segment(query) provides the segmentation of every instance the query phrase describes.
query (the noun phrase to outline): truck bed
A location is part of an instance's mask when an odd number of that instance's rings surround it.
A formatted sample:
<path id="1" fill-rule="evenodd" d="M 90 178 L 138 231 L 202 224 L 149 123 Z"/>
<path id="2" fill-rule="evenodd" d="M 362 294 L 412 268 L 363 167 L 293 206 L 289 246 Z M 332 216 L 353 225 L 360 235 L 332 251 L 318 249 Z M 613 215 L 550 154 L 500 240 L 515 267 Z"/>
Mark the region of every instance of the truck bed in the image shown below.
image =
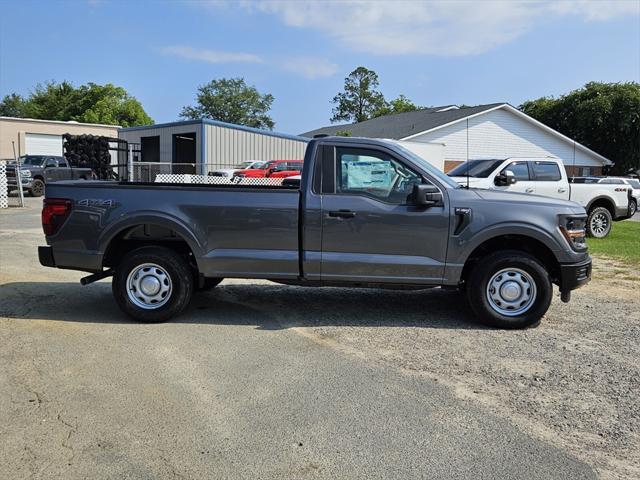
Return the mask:
<path id="1" fill-rule="evenodd" d="M 136 226 L 142 224 L 150 225 L 169 238 L 178 235 L 185 238 L 198 261 L 199 270 L 206 276 L 214 277 L 220 275 L 257 278 L 297 278 L 299 271 L 298 255 L 299 193 L 297 188 L 278 186 L 235 186 L 86 181 L 82 182 L 58 182 L 48 187 L 47 197 L 72 199 L 73 207 L 64 229 L 55 237 L 53 254 L 58 267 L 77 266 L 80 260 L 87 271 L 98 271 L 102 269 L 101 259 L 112 238 L 131 236 L 159 235 L 157 231 L 151 232 L 146 231 L 131 233 Z"/>

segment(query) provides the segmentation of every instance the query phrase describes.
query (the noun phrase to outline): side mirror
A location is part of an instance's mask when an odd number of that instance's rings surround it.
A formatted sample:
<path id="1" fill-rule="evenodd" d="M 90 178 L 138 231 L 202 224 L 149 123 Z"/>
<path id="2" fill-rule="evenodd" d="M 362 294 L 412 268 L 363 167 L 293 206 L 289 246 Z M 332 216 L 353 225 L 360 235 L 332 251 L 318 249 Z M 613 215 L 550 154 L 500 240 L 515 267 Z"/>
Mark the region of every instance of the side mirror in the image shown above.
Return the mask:
<path id="1" fill-rule="evenodd" d="M 419 206 L 424 206 L 426 207 L 438 205 L 442 202 L 442 194 L 436 186 L 424 184 L 417 184 L 413 186 L 413 190 L 411 196 L 412 203 Z"/>
<path id="2" fill-rule="evenodd" d="M 514 174 L 511 170 L 506 170 L 496 176 L 493 183 L 497 186 L 507 186 L 515 184 L 517 181 Z"/>

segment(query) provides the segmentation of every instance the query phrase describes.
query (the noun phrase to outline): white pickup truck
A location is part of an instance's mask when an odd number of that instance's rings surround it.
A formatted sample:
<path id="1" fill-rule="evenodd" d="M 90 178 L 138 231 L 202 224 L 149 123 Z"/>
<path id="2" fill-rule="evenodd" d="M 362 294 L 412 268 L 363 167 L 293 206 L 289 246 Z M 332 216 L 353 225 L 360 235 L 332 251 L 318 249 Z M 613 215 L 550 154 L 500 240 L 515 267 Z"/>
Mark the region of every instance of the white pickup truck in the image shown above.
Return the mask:
<path id="1" fill-rule="evenodd" d="M 588 214 L 587 231 L 589 235 L 599 238 L 607 236 L 611 230 L 613 221 L 630 217 L 630 187 L 626 185 L 594 184 L 584 184 L 569 183 L 564 166 L 558 158 L 508 158 L 506 159 L 477 159 L 462 163 L 447 174 L 460 184 L 472 188 L 504 190 L 545 196 L 574 201 L 584 207 Z"/>

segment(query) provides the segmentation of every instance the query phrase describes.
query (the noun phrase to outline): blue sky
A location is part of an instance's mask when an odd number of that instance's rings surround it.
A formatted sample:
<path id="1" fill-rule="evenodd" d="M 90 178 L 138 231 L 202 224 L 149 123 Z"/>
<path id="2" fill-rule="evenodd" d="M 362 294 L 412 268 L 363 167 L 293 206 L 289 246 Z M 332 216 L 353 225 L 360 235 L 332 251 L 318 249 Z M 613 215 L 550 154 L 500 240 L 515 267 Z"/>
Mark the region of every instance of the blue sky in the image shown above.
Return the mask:
<path id="1" fill-rule="evenodd" d="M 640 81 L 640 0 L 603 1 L 577 0 L 558 2 L 459 1 L 411 2 L 315 2 L 101 1 L 21 1 L 0 1 L 0 96 L 14 91 L 26 95 L 36 83 L 48 80 L 107 83 L 123 86 L 140 101 L 157 123 L 176 120 L 183 105 L 193 103 L 197 86 L 219 77 L 243 76 L 249 84 L 276 96 L 271 113 L 279 132 L 298 133 L 329 124 L 332 97 L 341 90 L 346 75 L 360 64 L 379 72 L 381 90 L 388 99 L 403 93 L 420 105 L 474 104 L 504 101 L 517 105 L 528 99 L 565 93 L 590 81 Z"/>

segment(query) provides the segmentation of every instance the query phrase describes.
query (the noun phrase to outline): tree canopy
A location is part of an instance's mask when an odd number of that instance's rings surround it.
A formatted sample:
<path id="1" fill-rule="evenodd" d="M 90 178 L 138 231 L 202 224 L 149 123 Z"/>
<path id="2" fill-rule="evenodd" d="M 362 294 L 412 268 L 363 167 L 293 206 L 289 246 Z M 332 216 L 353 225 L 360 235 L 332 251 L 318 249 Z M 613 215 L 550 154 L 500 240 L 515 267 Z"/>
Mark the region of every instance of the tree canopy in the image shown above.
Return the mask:
<path id="1" fill-rule="evenodd" d="M 383 106 L 373 113 L 373 117 L 377 117 L 392 114 L 407 112 L 418 110 L 424 108 L 415 104 L 404 95 L 400 93 L 399 97 L 390 101 L 385 101 Z"/>
<path id="2" fill-rule="evenodd" d="M 60 83 L 52 82 L 37 85 L 26 98 L 14 93 L 5 96 L 0 103 L 0 115 L 26 118 L 108 124 L 126 127 L 153 124 L 153 120 L 147 115 L 139 101 L 129 94 L 124 88 L 108 84 L 102 85 L 91 83 L 75 87 L 70 82 L 64 81 Z"/>
<path id="3" fill-rule="evenodd" d="M 612 83 L 590 82 L 583 87 L 558 98 L 545 97 L 525 102 L 518 108 L 525 113 L 615 162 L 614 172 L 618 174 L 626 174 L 632 169 L 640 169 L 640 84 L 636 82 Z"/>
<path id="4" fill-rule="evenodd" d="M 382 94 L 377 90 L 379 82 L 377 73 L 364 67 L 360 66 L 351 72 L 345 79 L 344 90 L 336 95 L 332 102 L 337 106 L 333 107 L 331 122 L 348 121 L 355 123 L 364 121 L 373 117 L 374 113 L 384 107 L 386 103 Z"/>
<path id="5" fill-rule="evenodd" d="M 271 130 L 276 125 L 269 115 L 269 111 L 274 100 L 273 94 L 261 94 L 254 86 L 248 86 L 243 78 L 221 78 L 200 86 L 197 93 L 195 106 L 185 106 L 179 116 L 186 119 L 194 119 L 207 118 L 240 125 Z"/>

